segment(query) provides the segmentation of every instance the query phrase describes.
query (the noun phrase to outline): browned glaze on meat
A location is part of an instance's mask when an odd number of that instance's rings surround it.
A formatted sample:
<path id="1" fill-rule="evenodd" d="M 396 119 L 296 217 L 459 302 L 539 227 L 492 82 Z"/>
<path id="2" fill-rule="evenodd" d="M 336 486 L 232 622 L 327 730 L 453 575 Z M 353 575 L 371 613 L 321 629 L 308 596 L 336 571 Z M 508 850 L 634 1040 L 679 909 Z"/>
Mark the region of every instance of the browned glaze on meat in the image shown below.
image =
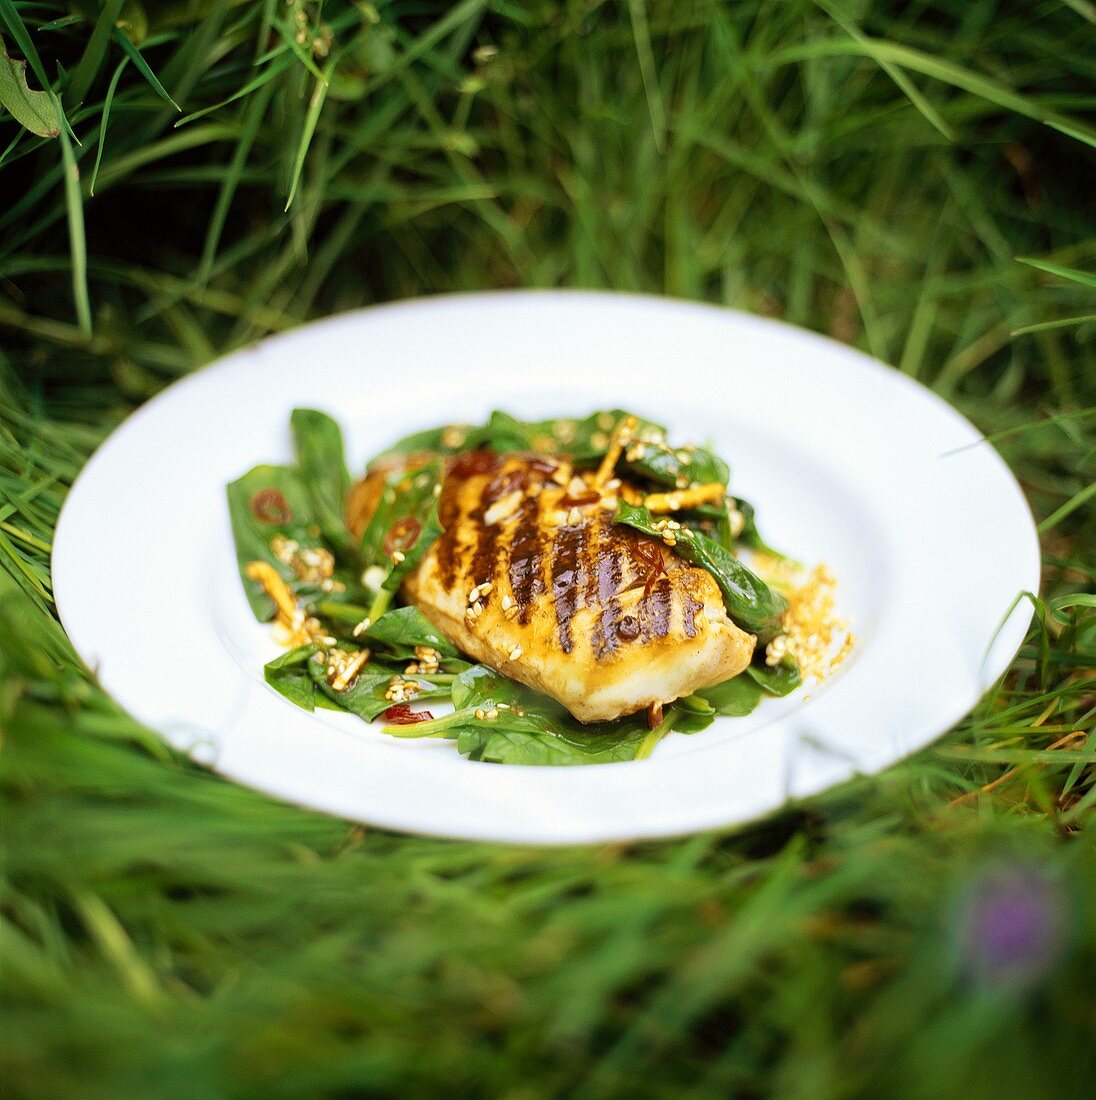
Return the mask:
<path id="1" fill-rule="evenodd" d="M 601 494 L 578 487 L 567 459 L 528 455 L 478 456 L 452 459 L 438 505 L 444 532 L 404 584 L 404 594 L 465 653 L 559 700 L 583 721 L 610 719 L 714 685 L 740 672 L 750 660 L 755 640 L 729 622 L 714 578 L 670 552 L 659 540 L 611 523 L 617 495 L 630 489 L 615 483 Z M 355 488 L 348 517 L 353 530 L 362 530 L 380 490 L 368 487 L 384 477 L 374 473 Z"/>

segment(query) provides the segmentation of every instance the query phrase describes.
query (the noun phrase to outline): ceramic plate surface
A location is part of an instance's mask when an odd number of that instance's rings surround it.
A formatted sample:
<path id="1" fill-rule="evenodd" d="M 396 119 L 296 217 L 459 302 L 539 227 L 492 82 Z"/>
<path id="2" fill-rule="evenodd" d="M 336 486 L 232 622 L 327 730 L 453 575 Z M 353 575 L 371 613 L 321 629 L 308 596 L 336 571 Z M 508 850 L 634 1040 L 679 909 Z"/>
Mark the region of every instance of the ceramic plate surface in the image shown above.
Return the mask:
<path id="1" fill-rule="evenodd" d="M 76 648 L 121 705 L 177 746 L 229 777 L 288 800 L 372 824 L 422 833 L 536 843 L 566 843 L 669 835 L 744 822 L 862 772 L 875 772 L 930 742 L 968 711 L 1016 653 L 1030 616 L 1021 607 L 997 630 L 1018 593 L 1039 586 L 1039 546 L 1028 505 L 1003 461 L 966 420 L 921 385 L 852 349 L 791 326 L 712 307 L 644 297 L 578 293 L 503 293 L 416 300 L 340 316 L 258 343 L 184 379 L 142 407 L 96 453 L 73 487 L 59 522 L 52 565 L 59 612 Z M 300 711 L 263 683 L 262 665 L 279 652 L 268 627 L 253 621 L 238 580 L 224 486 L 256 463 L 290 459 L 289 414 L 295 405 L 325 409 L 343 424 L 353 471 L 398 435 L 439 422 L 480 420 L 495 407 L 532 419 L 622 405 L 668 425 L 672 439 L 710 441 L 732 466 L 731 488 L 756 504 L 765 538 L 809 563 L 826 561 L 838 577 L 838 605 L 850 616 L 857 641 L 851 656 L 829 682 L 762 705 L 748 718 L 721 718 L 700 735 L 670 735 L 649 760 L 580 767 L 518 767 L 469 762 L 447 741 L 396 741 L 348 714 Z"/>

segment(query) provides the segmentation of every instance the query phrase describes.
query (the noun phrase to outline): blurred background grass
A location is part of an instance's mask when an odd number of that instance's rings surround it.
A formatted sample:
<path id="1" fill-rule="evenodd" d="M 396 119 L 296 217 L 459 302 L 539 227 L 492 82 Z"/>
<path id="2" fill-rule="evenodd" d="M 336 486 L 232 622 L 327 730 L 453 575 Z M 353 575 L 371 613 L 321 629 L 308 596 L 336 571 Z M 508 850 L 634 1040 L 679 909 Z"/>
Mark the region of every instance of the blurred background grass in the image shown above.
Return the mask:
<path id="1" fill-rule="evenodd" d="M 3 733 L 2 1058 L 7 1091 L 24 1096 L 411 1094 L 541 1095 L 1089 1096 L 1096 1085 L 1096 688 L 1094 395 L 1096 391 L 1096 8 L 1087 0 L 746 1 L 377 3 L 286 0 L 0 0 L 0 36 L 27 76 L 6 65 L 8 109 L 34 109 L 42 137 L 0 112 L 0 725 Z M 286 807 L 225 783 L 173 756 L 102 696 L 52 619 L 48 555 L 59 502 L 88 454 L 118 420 L 174 378 L 245 342 L 327 313 L 402 296 L 490 287 L 559 285 L 652 291 L 714 301 L 808 325 L 868 350 L 935 388 L 989 433 L 1022 482 L 1040 522 L 1046 571 L 1028 642 L 1004 681 L 941 744 L 890 770 L 794 808 L 742 834 L 548 852 L 394 836 Z"/>

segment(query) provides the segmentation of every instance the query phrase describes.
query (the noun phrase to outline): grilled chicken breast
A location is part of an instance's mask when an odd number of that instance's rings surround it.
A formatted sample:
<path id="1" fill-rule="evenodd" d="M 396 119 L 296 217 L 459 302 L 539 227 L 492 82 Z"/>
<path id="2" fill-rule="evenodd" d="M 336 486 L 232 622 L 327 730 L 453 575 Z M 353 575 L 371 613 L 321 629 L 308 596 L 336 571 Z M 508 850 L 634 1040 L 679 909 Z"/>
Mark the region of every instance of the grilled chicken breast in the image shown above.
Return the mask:
<path id="1" fill-rule="evenodd" d="M 444 532 L 404 584 L 404 595 L 463 652 L 560 702 L 582 721 L 608 720 L 718 684 L 742 671 L 751 659 L 756 640 L 729 621 L 717 584 L 710 574 L 671 553 L 659 540 L 611 523 L 617 495 L 635 492 L 615 481 L 599 493 L 584 479 L 574 477 L 566 459 L 475 452 L 455 457 L 444 482 L 438 508 Z M 351 529 L 362 530 L 379 498 L 378 473 L 361 481 L 350 498 Z"/>

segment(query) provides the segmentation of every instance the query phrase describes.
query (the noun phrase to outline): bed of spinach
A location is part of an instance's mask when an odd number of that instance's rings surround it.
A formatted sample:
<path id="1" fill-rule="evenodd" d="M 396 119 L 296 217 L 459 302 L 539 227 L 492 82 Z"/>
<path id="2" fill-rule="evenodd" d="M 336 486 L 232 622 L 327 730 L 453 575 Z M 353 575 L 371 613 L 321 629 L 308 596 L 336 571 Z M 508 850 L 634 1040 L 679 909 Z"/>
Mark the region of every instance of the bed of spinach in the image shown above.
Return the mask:
<path id="1" fill-rule="evenodd" d="M 748 715 L 765 695 L 785 695 L 799 684 L 799 671 L 791 661 L 768 668 L 760 658 L 738 677 L 667 705 L 660 726 L 649 730 L 644 714 L 591 724 L 580 723 L 562 705 L 485 666 L 471 663 L 413 606 L 391 606 L 402 581 L 441 532 L 436 503 L 446 455 L 479 447 L 502 453 L 525 451 L 569 454 L 578 468 L 596 467 L 608 450 L 613 427 L 627 414 L 621 410 L 598 411 L 587 417 L 527 422 L 495 411 L 482 426 L 455 425 L 418 432 L 398 440 L 374 461 L 414 453 L 435 456 L 413 472 L 389 472 L 377 509 L 359 540 L 352 539 L 344 518 L 350 483 L 341 431 L 334 419 L 316 410 L 296 409 L 290 423 L 295 459 L 293 466 L 259 465 L 228 486 L 228 503 L 241 577 L 252 611 L 261 622 L 275 618 L 276 606 L 261 584 L 248 574 L 247 565 L 258 560 L 272 565 L 306 614 L 319 622 L 322 638 L 288 650 L 267 664 L 263 673 L 269 685 L 299 707 L 344 710 L 371 722 L 386 713 L 392 720 L 383 731 L 404 738 L 439 737 L 454 740 L 460 752 L 476 761 L 530 765 L 572 765 L 644 758 L 667 732 L 698 733 L 720 715 Z M 677 540 L 675 552 L 714 574 L 732 621 L 759 637 L 759 651 L 777 633 L 786 602 L 734 557 L 736 544 L 769 550 L 758 534 L 752 506 L 737 500 L 745 525 L 732 537 L 726 508 L 709 504 L 680 515 L 690 534 Z M 728 483 L 729 467 L 707 448 L 671 449 L 662 426 L 643 419 L 616 467 L 623 476 L 648 483 L 654 491 L 707 482 Z M 279 535 L 303 550 L 327 549 L 334 557 L 333 585 L 306 580 L 271 546 Z M 371 656 L 346 689 L 335 692 L 328 680 L 328 660 L 333 649 L 354 652 L 367 645 Z M 415 683 L 414 703 L 445 702 L 454 710 L 439 717 L 416 715 L 390 701 L 392 680 Z M 646 508 L 620 502 L 614 521 L 658 537 L 657 521 Z M 436 651 L 437 665 L 417 666 L 421 646 Z"/>

